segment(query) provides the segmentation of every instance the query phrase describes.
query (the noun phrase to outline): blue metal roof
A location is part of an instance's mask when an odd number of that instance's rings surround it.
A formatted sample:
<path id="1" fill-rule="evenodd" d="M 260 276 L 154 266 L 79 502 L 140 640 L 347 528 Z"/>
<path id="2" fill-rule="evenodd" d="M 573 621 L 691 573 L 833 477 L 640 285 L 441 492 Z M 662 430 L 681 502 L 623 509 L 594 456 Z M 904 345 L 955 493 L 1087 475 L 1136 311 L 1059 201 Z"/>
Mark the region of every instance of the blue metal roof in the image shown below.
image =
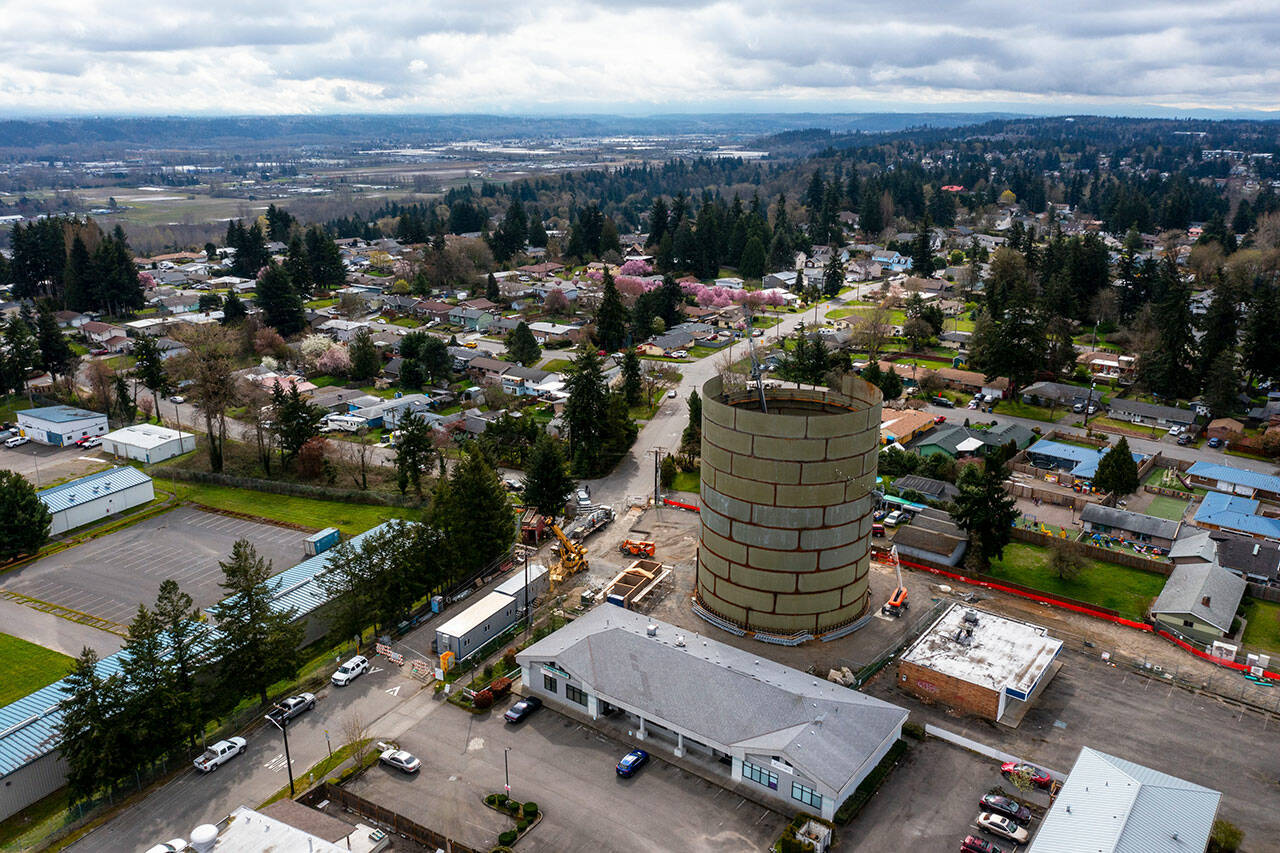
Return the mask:
<path id="1" fill-rule="evenodd" d="M 63 679 L 0 708 L 0 778 L 53 751 L 58 745 L 57 729 L 61 721 L 60 702 L 67 697 L 62 688 L 67 682 Z M 328 600 L 324 590 L 314 579 L 327 568 L 332 551 L 311 558 L 275 576 L 268 581 L 274 592 L 277 609 L 294 608 L 300 618 Z M 122 671 L 121 663 L 128 656 L 123 650 L 101 660 L 97 667 L 98 675 L 104 679 Z M 204 636 L 198 642 L 204 656 L 217 648 L 219 633 L 215 627 L 206 626 Z M 388 522 L 352 538 L 351 543 L 358 546 L 364 538 L 386 527 Z"/>
<path id="2" fill-rule="evenodd" d="M 1186 472 L 1191 475 L 1240 485 L 1269 492 L 1280 493 L 1280 477 L 1247 470 L 1208 461 L 1197 461 Z"/>
<path id="3" fill-rule="evenodd" d="M 1026 450 L 1029 455 L 1039 455 L 1058 463 L 1060 467 L 1067 468 L 1074 477 L 1091 478 L 1095 475 L 1099 462 L 1110 451 L 1111 447 L 1097 448 L 1083 447 L 1042 438 Z M 1145 458 L 1142 454 L 1130 452 L 1135 461 L 1140 462 Z"/>
<path id="4" fill-rule="evenodd" d="M 50 423 L 65 423 L 106 416 L 98 413 L 66 405 L 53 406 L 29 409 L 20 412 L 17 414 L 40 419 Z"/>
<path id="5" fill-rule="evenodd" d="M 152 482 L 152 478 L 135 468 L 127 466 L 120 466 L 59 485 L 39 492 L 38 495 L 52 514 L 75 506 L 84 504 L 113 493 L 118 493 L 130 487 Z"/>
<path id="6" fill-rule="evenodd" d="M 1204 498 L 1194 517 L 1194 521 L 1212 525 L 1253 535 L 1280 539 L 1280 519 L 1269 518 L 1256 514 L 1260 504 L 1257 500 L 1216 492 L 1210 492 Z"/>

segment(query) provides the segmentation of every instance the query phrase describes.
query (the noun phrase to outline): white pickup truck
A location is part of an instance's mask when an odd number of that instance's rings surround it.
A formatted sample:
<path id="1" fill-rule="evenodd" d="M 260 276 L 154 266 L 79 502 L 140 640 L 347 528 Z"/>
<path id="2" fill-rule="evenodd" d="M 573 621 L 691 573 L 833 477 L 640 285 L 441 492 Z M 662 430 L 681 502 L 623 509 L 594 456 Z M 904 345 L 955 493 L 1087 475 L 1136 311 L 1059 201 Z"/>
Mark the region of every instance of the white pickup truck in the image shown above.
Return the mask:
<path id="1" fill-rule="evenodd" d="M 214 771 L 217 767 L 243 752 L 246 747 L 245 739 L 237 736 L 218 742 L 211 746 L 193 762 L 196 769 L 206 773 Z"/>

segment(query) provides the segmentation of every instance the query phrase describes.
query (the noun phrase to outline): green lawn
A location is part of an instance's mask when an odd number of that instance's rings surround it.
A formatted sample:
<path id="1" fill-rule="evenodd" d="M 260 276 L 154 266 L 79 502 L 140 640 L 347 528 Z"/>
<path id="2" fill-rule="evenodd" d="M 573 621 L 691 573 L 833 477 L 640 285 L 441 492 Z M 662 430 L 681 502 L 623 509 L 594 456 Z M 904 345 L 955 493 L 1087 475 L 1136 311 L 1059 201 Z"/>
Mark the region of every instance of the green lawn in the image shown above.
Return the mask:
<path id="1" fill-rule="evenodd" d="M 1147 509 L 1146 514 L 1165 519 L 1176 521 L 1180 521 L 1189 502 L 1161 495 L 1157 495 Z"/>
<path id="2" fill-rule="evenodd" d="M 1051 412 L 1050 408 L 1023 403 L 1019 400 L 1001 400 L 995 408 L 995 413 L 1037 420 L 1053 423 L 1062 418 L 1069 411 L 1060 407 Z"/>
<path id="3" fill-rule="evenodd" d="M 308 300 L 304 304 L 305 307 L 311 309 L 317 309 L 329 307 L 336 305 L 340 300 L 336 297 L 332 298 Z"/>
<path id="4" fill-rule="evenodd" d="M 711 347 L 697 346 L 693 346 L 688 349 L 689 355 L 691 359 L 696 360 L 719 353 L 721 349 Z"/>
<path id="5" fill-rule="evenodd" d="M 562 358 L 556 358 L 548 361 L 539 368 L 549 372 L 557 373 L 561 372 L 570 367 L 573 363 L 572 359 Z"/>
<path id="6" fill-rule="evenodd" d="M 1142 619 L 1145 609 L 1163 588 L 1165 578 L 1158 574 L 1095 560 L 1087 560 L 1080 576 L 1072 580 L 1062 580 L 1048 568 L 1050 554 L 1047 548 L 1021 543 L 1012 543 L 1005 548 L 1003 560 L 992 562 L 991 574 L 1029 587 L 1091 603 L 1118 611 L 1124 617 L 1135 620 Z"/>
<path id="7" fill-rule="evenodd" d="M 0 708 L 58 680 L 72 668 L 73 658 L 6 634 L 0 634 L 0 663 L 7 675 L 0 684 Z"/>
<path id="8" fill-rule="evenodd" d="M 696 471 L 690 472 L 679 472 L 672 484 L 671 490 L 696 494 L 700 493 L 700 472 Z"/>
<path id="9" fill-rule="evenodd" d="M 1280 654 L 1280 604 L 1256 600 L 1245 607 L 1245 616 L 1248 621 L 1243 638 L 1245 644 L 1275 654 Z"/>
<path id="10" fill-rule="evenodd" d="M 409 518 L 417 514 L 411 510 L 395 507 L 374 506 L 291 496 L 216 485 L 165 480 L 165 488 L 173 490 L 180 498 L 217 509 L 227 510 L 319 529 L 331 526 L 338 527 L 344 534 L 355 535 L 393 518 Z M 163 472 L 157 472 L 153 475 L 163 479 Z"/>

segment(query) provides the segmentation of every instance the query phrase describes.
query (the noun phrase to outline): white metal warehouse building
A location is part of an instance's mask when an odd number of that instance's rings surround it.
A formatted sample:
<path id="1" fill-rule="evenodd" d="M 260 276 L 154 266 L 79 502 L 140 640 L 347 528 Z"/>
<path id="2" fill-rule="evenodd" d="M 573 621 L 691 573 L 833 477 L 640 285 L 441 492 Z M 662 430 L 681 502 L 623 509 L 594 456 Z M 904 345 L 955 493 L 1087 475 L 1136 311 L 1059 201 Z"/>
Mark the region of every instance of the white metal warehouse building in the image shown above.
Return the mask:
<path id="1" fill-rule="evenodd" d="M 56 405 L 17 412 L 17 424 L 22 435 L 37 443 L 55 446 L 71 446 L 83 438 L 101 436 L 108 431 L 107 415 L 65 405 Z"/>
<path id="2" fill-rule="evenodd" d="M 133 467 L 122 466 L 97 473 L 39 492 L 38 495 L 53 516 L 50 534 L 56 535 L 78 527 L 98 521 L 108 516 L 153 501 L 154 493 L 152 478 Z"/>
<path id="3" fill-rule="evenodd" d="M 104 451 L 116 456 L 149 464 L 162 461 L 195 450 L 195 435 L 153 424 L 138 424 L 113 431 L 102 437 Z"/>
<path id="4" fill-rule="evenodd" d="M 601 605 L 517 654 L 526 693 L 596 721 L 613 710 L 622 711 L 634 738 L 667 747 L 676 758 L 692 754 L 714 768 L 729 762 L 731 783 L 759 786 L 759 795 L 778 801 L 780 809 L 811 812 L 827 819 L 877 765 L 899 737 L 908 710 L 624 608 Z"/>

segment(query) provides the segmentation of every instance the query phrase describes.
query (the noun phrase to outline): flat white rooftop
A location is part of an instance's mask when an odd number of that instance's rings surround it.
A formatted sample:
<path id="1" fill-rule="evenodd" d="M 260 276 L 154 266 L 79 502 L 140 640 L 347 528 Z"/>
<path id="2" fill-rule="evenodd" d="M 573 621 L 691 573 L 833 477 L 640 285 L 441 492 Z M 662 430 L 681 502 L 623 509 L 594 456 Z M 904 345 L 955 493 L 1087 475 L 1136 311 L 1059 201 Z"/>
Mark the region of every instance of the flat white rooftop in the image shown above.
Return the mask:
<path id="1" fill-rule="evenodd" d="M 515 600 L 512 596 L 495 590 L 474 603 L 464 611 L 436 629 L 437 633 L 457 638 L 462 637 L 482 624 L 488 619 L 503 610 Z"/>
<path id="2" fill-rule="evenodd" d="M 106 441 L 114 441 L 146 449 L 153 449 L 167 442 L 180 438 L 194 438 L 194 434 L 178 431 L 164 426 L 145 424 L 140 424 L 121 428 L 101 437 Z"/>
<path id="3" fill-rule="evenodd" d="M 1052 663 L 1063 642 L 1048 636 L 1045 627 L 954 604 L 902 655 L 901 659 L 958 679 L 999 691 L 1009 688 L 1025 695 L 1030 693 L 1041 676 Z M 971 613 L 977 617 L 977 625 L 965 623 L 965 615 Z M 972 626 L 972 635 L 959 639 Z"/>

